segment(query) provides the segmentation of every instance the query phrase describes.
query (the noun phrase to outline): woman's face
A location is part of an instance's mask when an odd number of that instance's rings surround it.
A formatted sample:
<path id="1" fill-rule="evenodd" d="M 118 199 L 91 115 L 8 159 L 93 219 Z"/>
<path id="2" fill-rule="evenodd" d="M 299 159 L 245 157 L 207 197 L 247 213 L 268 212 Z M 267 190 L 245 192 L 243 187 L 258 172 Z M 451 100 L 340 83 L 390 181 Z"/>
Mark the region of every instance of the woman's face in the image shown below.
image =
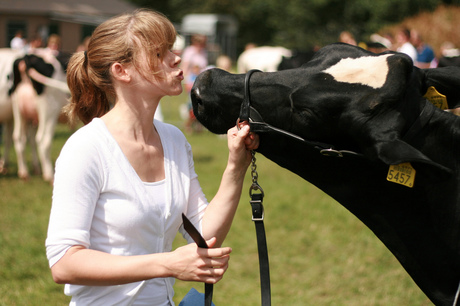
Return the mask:
<path id="1" fill-rule="evenodd" d="M 141 95 L 146 99 L 160 99 L 165 96 L 174 96 L 178 95 L 182 92 L 183 88 L 181 83 L 184 78 L 182 70 L 178 67 L 181 61 L 180 57 L 169 51 L 164 56 L 162 61 L 159 61 L 154 72 L 147 66 L 147 58 L 143 55 L 141 62 L 144 65 L 141 67 L 142 71 L 134 74 L 134 82 L 132 83 L 136 88 L 136 92 Z"/>
<path id="2" fill-rule="evenodd" d="M 164 56 L 162 61 L 158 64 L 157 69 L 158 73 L 155 77 L 155 81 L 158 82 L 159 87 L 160 91 L 163 91 L 165 95 L 173 96 L 178 95 L 183 91 L 182 82 L 184 78 L 183 71 L 179 67 L 180 61 L 181 63 L 181 58 L 169 50 Z"/>

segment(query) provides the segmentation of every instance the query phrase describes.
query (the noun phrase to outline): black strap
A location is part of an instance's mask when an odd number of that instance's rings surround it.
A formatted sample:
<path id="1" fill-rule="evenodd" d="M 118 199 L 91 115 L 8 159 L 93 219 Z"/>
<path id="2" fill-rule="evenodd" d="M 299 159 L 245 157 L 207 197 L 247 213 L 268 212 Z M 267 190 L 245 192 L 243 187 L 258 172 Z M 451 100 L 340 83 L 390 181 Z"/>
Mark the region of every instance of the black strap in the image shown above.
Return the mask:
<path id="1" fill-rule="evenodd" d="M 184 228 L 186 231 L 195 242 L 200 248 L 208 248 L 208 246 L 205 240 L 198 231 L 184 214 L 182 212 L 182 217 Z M 213 284 L 211 284 L 205 283 L 205 306 L 211 306 L 212 304 L 213 288 Z"/>
<path id="2" fill-rule="evenodd" d="M 213 284 L 211 284 L 205 283 L 205 306 L 212 306 L 213 288 Z"/>
<path id="3" fill-rule="evenodd" d="M 249 83 L 251 76 L 254 72 L 260 72 L 260 70 L 259 70 L 254 69 L 247 72 L 245 78 L 245 92 L 242 104 L 241 105 L 239 119 L 241 121 L 245 121 L 249 122 L 250 112 L 250 96 Z"/>
<path id="4" fill-rule="evenodd" d="M 326 156 L 341 157 L 347 155 L 362 156 L 362 154 L 353 151 L 347 150 L 340 150 L 336 149 L 333 145 L 325 143 L 314 141 L 307 140 L 297 135 L 284 130 L 278 128 L 266 123 L 256 109 L 251 106 L 249 108 L 250 112 L 250 116 L 249 121 L 251 131 L 256 133 L 271 132 L 281 134 L 291 138 L 297 140 L 314 148 L 318 150 L 321 154 Z"/>
<path id="5" fill-rule="evenodd" d="M 269 265 L 267 244 L 264 225 L 263 193 L 258 194 L 251 194 L 251 199 L 250 203 L 252 208 L 252 219 L 255 225 L 258 249 L 259 261 L 260 278 L 261 290 L 261 306 L 271 306 L 271 297 L 270 280 Z"/>

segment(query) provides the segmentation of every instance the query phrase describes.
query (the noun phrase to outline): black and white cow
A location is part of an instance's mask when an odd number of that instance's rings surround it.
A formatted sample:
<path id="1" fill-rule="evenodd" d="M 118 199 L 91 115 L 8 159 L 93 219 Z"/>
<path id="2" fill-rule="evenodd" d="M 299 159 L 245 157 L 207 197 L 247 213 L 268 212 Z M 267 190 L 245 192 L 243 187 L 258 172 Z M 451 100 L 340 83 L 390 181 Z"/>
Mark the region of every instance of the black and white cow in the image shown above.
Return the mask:
<path id="1" fill-rule="evenodd" d="M 12 106 L 8 93 L 11 83 L 8 77 L 11 75 L 14 61 L 23 54 L 19 51 L 3 48 L 0 51 L 0 122 L 3 128 L 3 152 L 0 152 L 0 173 L 6 172 L 6 168 L 9 162 L 9 153 L 12 142 L 13 124 L 14 124 Z"/>
<path id="2" fill-rule="evenodd" d="M 47 181 L 53 181 L 54 173 L 50 153 L 55 127 L 63 106 L 68 103 L 68 89 L 65 78 L 65 64 L 56 57 L 45 50 L 38 49 L 36 54 L 24 55 L 9 49 L 1 49 L 0 54 L 0 79 L 0 122 L 4 123 L 7 130 L 5 134 L 5 152 L 3 157 L 7 162 L 10 138 L 13 138 L 17 157 L 19 177 L 26 179 L 30 176 L 24 156 L 28 134 L 32 131 L 36 132 L 28 138 L 31 140 L 34 167 L 38 169 L 40 162 L 43 178 Z M 10 128 L 12 121 L 14 117 L 14 127 L 12 135 Z M 35 148 L 38 152 L 38 158 L 35 152 Z M 1 168 L 6 163 L 0 163 Z M 66 57 L 62 57 L 64 63 Z"/>
<path id="3" fill-rule="evenodd" d="M 460 68 L 454 67 L 426 70 L 417 69 L 407 55 L 391 52 L 375 54 L 350 45 L 334 44 L 320 49 L 312 60 L 301 68 L 270 73 L 254 73 L 249 82 L 252 119 L 260 122 L 252 125 L 260 135 L 260 146 L 258 152 L 317 186 L 340 203 L 367 225 L 395 256 L 425 294 L 437 305 L 452 305 L 460 282 L 460 118 L 437 108 L 423 96 L 431 86 L 447 97 L 447 102 L 452 109 L 460 103 Z M 215 69 L 203 72 L 197 79 L 192 90 L 193 109 L 198 120 L 213 133 L 224 133 L 237 121 L 245 91 L 245 74 L 230 74 L 221 70 Z M 290 132 L 307 141 L 302 141 L 275 131 L 270 126 Z M 334 146 L 335 157 L 320 154 L 320 150 L 328 148 Z"/>

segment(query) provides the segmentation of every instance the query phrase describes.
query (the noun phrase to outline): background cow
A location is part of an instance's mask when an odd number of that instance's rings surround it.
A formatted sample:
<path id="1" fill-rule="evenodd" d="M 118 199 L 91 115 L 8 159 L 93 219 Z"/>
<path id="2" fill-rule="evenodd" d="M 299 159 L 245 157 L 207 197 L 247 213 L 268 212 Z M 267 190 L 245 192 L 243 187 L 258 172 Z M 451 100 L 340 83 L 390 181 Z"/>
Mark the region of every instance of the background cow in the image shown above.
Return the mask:
<path id="1" fill-rule="evenodd" d="M 261 46 L 262 47 L 257 47 L 246 50 L 238 57 L 237 64 L 237 71 L 240 73 L 244 73 L 252 69 L 258 69 L 262 71 L 269 72 L 273 72 L 278 70 L 278 67 L 284 57 L 291 57 L 292 53 L 290 50 L 283 47 Z"/>
<path id="2" fill-rule="evenodd" d="M 11 99 L 9 98 L 8 91 L 12 83 L 8 77 L 11 74 L 14 61 L 19 57 L 23 55 L 22 52 L 4 48 L 6 49 L 0 49 L 0 122 L 3 126 L 3 152 L 0 151 L 0 173 L 5 172 L 9 162 L 9 152 L 12 141 L 13 121 L 13 117 Z"/>
<path id="3" fill-rule="evenodd" d="M 315 52 L 313 49 L 306 51 L 290 50 L 283 47 L 261 46 L 263 47 L 256 47 L 245 50 L 239 57 L 237 61 L 237 69 L 238 73 L 245 73 L 250 70 L 257 69 L 266 72 L 273 72 L 283 70 L 297 68 L 311 60 Z"/>
<path id="4" fill-rule="evenodd" d="M 254 73 L 249 83 L 251 107 L 252 129 L 260 134 L 260 145 L 258 152 L 317 186 L 335 199 L 367 225 L 395 256 L 425 294 L 437 305 L 452 305 L 459 287 L 460 275 L 460 118 L 437 108 L 423 97 L 431 85 L 446 96 L 448 104 L 453 108 L 460 103 L 460 68 L 454 67 L 426 70 L 417 69 L 407 55 L 391 52 L 375 54 L 350 45 L 334 44 L 320 49 L 312 60 L 301 68 L 271 73 Z M 204 72 L 198 77 L 192 90 L 193 109 L 198 120 L 213 133 L 224 133 L 236 123 L 244 96 L 244 75 L 235 75 L 216 69 Z M 288 136 L 277 129 L 292 133 L 305 140 Z M 406 177 L 415 178 L 412 184 Z"/>
<path id="5" fill-rule="evenodd" d="M 43 52 L 38 56 L 33 54 L 24 56 L 12 55 L 8 58 L 8 62 L 14 61 L 9 69 L 2 72 L 2 79 L 10 78 L 10 83 L 1 84 L 0 93 L 0 105 L 4 105 L 5 115 L 10 111 L 9 116 L 14 117 L 14 126 L 13 137 L 18 163 L 18 176 L 26 180 L 30 175 L 24 156 L 28 135 L 31 141 L 34 167 L 39 169 L 38 162 L 39 158 L 43 177 L 47 181 L 52 181 L 54 177 L 54 172 L 51 160 L 50 153 L 55 127 L 62 108 L 67 102 L 68 90 L 65 80 L 65 68 L 57 58 Z M 7 143 L 10 134 L 5 132 L 5 143 Z M 13 51 L 4 50 L 4 54 L 13 54 Z M 35 142 L 38 153 L 38 159 L 35 153 Z M 5 151 L 5 159 L 9 151 Z"/>
<path id="6" fill-rule="evenodd" d="M 309 51 L 293 51 L 291 57 L 287 57 L 283 56 L 277 68 L 277 71 L 285 70 L 289 69 L 298 68 L 302 66 L 304 64 L 311 60 L 315 53 L 313 49 Z"/>

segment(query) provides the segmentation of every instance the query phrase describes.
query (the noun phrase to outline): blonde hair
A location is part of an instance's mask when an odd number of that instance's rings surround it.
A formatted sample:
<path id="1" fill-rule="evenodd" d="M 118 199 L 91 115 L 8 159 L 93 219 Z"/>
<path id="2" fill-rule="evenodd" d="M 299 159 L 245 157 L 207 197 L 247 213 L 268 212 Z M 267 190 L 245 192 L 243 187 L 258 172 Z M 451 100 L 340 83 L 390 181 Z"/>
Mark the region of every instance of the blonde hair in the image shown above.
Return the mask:
<path id="1" fill-rule="evenodd" d="M 142 73 L 144 64 L 141 55 L 146 54 L 148 68 L 155 71 L 158 64 L 172 47 L 176 37 L 176 31 L 172 23 L 161 13 L 145 9 L 141 9 L 129 14 L 124 14 L 110 19 L 98 26 L 92 35 L 88 45 L 88 50 L 75 53 L 69 61 L 67 76 L 67 81 L 71 94 L 70 103 L 66 110 L 71 120 L 74 121 L 77 117 L 85 124 L 89 123 L 94 117 L 99 117 L 108 112 L 115 100 L 115 95 L 110 70 L 113 63 L 131 64 Z"/>

